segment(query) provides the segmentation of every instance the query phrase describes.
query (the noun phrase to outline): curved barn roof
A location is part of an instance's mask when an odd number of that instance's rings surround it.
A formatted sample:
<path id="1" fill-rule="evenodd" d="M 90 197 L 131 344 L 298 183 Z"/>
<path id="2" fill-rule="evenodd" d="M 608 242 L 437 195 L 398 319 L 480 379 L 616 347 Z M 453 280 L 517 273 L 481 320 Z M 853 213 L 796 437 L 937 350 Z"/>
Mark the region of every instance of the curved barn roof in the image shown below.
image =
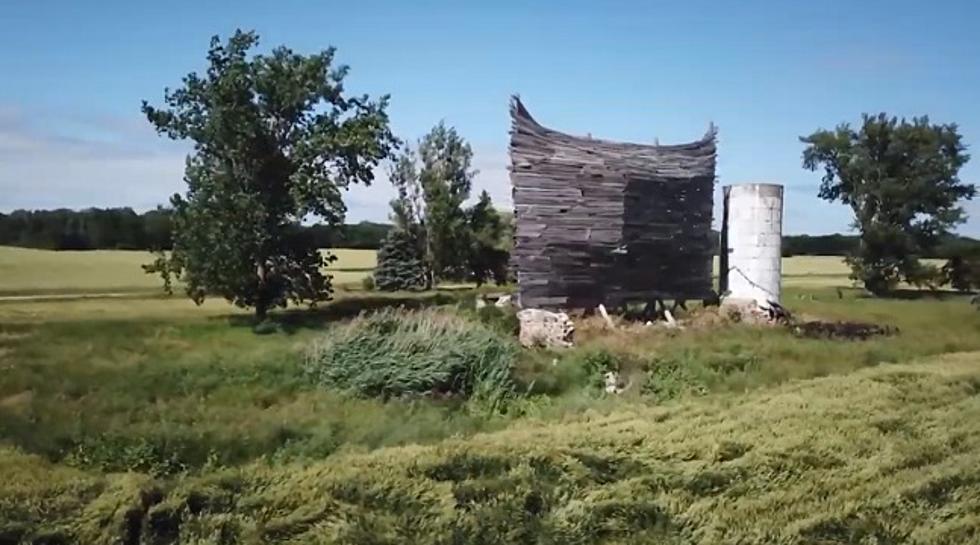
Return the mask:
<path id="1" fill-rule="evenodd" d="M 534 119 L 518 97 L 514 96 L 511 101 L 510 111 L 512 119 L 511 142 L 510 149 L 515 168 L 525 163 L 546 160 L 559 163 L 575 163 L 583 165 L 605 166 L 611 169 L 623 169 L 639 176 L 648 171 L 653 177 L 681 178 L 714 175 L 716 151 L 716 129 L 712 124 L 701 139 L 693 142 L 673 145 L 646 144 L 619 142 L 571 135 L 542 126 Z"/>

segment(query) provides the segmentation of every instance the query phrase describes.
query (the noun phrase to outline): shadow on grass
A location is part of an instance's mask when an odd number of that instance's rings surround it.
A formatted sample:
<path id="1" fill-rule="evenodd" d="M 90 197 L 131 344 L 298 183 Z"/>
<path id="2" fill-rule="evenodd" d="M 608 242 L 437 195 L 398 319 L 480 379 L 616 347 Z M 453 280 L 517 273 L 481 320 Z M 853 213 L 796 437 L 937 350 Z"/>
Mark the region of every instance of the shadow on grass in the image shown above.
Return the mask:
<path id="1" fill-rule="evenodd" d="M 343 297 L 311 309 L 301 308 L 277 311 L 270 314 L 269 320 L 282 331 L 288 334 L 292 334 L 302 329 L 319 329 L 332 322 L 352 318 L 363 312 L 372 312 L 386 308 L 397 307 L 416 309 L 457 303 L 472 291 L 470 290 L 459 290 L 443 291 L 434 292 L 382 294 L 365 293 Z M 217 320 L 226 320 L 231 326 L 253 328 L 257 326 L 255 317 L 251 315 L 224 315 L 211 318 Z"/>
<path id="2" fill-rule="evenodd" d="M 933 290 L 925 289 L 906 288 L 904 289 L 898 289 L 882 295 L 874 295 L 864 291 L 857 297 L 887 300 L 920 300 L 924 299 L 943 300 L 962 298 L 973 294 L 970 292 L 965 292 L 948 289 L 937 289 Z"/>

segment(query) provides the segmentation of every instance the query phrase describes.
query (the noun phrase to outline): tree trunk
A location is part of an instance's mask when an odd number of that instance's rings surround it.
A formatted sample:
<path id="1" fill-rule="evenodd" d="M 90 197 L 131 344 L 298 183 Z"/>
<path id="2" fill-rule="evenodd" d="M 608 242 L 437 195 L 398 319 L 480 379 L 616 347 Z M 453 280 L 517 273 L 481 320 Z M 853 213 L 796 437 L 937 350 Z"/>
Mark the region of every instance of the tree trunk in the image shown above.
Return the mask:
<path id="1" fill-rule="evenodd" d="M 264 262 L 260 261 L 256 267 L 256 272 L 258 279 L 257 293 L 255 300 L 255 317 L 258 324 L 266 320 L 268 312 L 267 279 L 267 273 Z"/>

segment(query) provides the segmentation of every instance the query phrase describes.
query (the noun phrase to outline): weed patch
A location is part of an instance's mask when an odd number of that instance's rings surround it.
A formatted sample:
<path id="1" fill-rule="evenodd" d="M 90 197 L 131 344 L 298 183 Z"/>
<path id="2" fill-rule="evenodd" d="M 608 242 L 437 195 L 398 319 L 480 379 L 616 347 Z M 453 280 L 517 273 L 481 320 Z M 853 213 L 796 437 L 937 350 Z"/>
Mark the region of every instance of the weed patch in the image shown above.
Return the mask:
<path id="1" fill-rule="evenodd" d="M 435 310 L 411 311 L 385 310 L 353 321 L 335 329 L 314 342 L 307 355 L 306 368 L 313 380 L 324 386 L 351 391 L 358 395 L 386 399 L 408 395 L 454 396 L 475 397 L 492 405 L 502 401 L 513 392 L 511 370 L 518 351 L 513 341 L 502 336 L 484 325 L 470 321 L 452 313 Z"/>

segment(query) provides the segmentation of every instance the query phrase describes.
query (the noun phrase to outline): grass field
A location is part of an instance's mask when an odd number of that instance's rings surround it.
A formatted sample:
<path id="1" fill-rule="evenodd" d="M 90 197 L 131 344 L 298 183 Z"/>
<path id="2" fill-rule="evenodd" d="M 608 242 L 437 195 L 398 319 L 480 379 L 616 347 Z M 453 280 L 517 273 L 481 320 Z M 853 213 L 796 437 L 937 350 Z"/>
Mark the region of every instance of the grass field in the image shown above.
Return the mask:
<path id="1" fill-rule="evenodd" d="M 962 296 L 880 301 L 847 289 L 842 300 L 833 289 L 788 288 L 785 303 L 799 313 L 831 319 L 871 320 L 900 327 L 900 335 L 861 342 L 798 339 L 784 330 L 734 326 L 673 332 L 654 328 L 603 333 L 585 322 L 578 335 L 578 349 L 559 353 L 528 351 L 517 367 L 526 395 L 503 414 L 484 414 L 453 403 L 356 399 L 311 385 L 301 370 L 302 354 L 311 339 L 365 308 L 451 302 L 451 295 L 345 295 L 319 312 L 282 314 L 280 332 L 255 336 L 245 315 L 218 301 L 198 307 L 180 298 L 0 302 L 0 481 L 0 536 L 106 543 L 132 530 L 126 517 L 137 517 L 145 543 L 192 542 L 310 542 L 314 536 L 334 536 L 324 542 L 381 543 L 385 540 L 442 543 L 436 536 L 459 535 L 458 542 L 518 543 L 533 535 L 543 542 L 582 543 L 624 542 L 628 536 L 664 542 L 902 542 L 918 537 L 934 543 L 963 543 L 976 538 L 978 429 L 980 370 L 980 318 Z M 581 369 L 598 353 L 616 359 L 625 375 L 652 367 L 654 388 L 634 387 L 621 396 L 601 396 L 581 379 Z"/>
<path id="2" fill-rule="evenodd" d="M 369 453 L 351 452 L 312 462 L 258 462 L 165 480 L 134 473 L 110 474 L 58 465 L 14 447 L 0 450 L 0 468 L 7 477 L 0 486 L 0 511 L 8 517 L 7 536 L 32 533 L 50 542 L 74 538 L 87 543 L 474 543 L 820 543 L 892 543 L 967 544 L 980 542 L 980 426 L 980 361 L 976 353 L 944 356 L 905 365 L 886 366 L 737 396 L 725 395 L 654 408 L 638 407 L 556 423 L 523 422 L 501 431 L 424 446 L 389 448 Z"/>
<path id="3" fill-rule="evenodd" d="M 858 342 L 798 338 L 785 329 L 694 322 L 683 331 L 633 326 L 607 332 L 596 318 L 577 322 L 576 349 L 560 352 L 522 351 L 514 372 L 519 394 L 499 410 L 489 411 L 460 399 L 363 399 L 314 385 L 302 367 L 309 343 L 366 309 L 440 305 L 452 310 L 467 291 L 416 294 L 339 292 L 335 301 L 313 312 L 279 312 L 277 331 L 255 335 L 249 314 L 216 299 L 198 307 L 184 298 L 150 295 L 137 285 L 125 298 L 0 301 L 0 543 L 757 543 L 980 543 L 980 321 L 965 295 L 908 293 L 906 299 L 874 299 L 847 287 L 846 270 L 837 258 L 786 259 L 785 305 L 802 318 L 866 321 L 896 326 L 900 334 Z M 110 271 L 141 263 L 145 253 L 54 253 L 0 248 L 0 272 L 14 271 L 17 289 L 117 291 L 128 284 Z M 629 385 L 621 396 L 603 395 L 592 373 L 595 362 L 613 363 Z M 348 251 L 337 265 L 354 274 L 373 265 L 373 252 Z M 74 258 L 82 273 L 53 274 L 39 269 L 64 267 Z"/>
<path id="4" fill-rule="evenodd" d="M 140 266 L 153 261 L 150 252 L 115 250 L 72 251 L 51 251 L 0 246 L 0 296 L 9 295 L 106 293 L 141 293 L 162 292 L 162 284 L 158 276 L 144 273 Z M 348 249 L 335 249 L 330 251 L 339 258 L 327 268 L 337 285 L 356 284 L 376 266 L 376 252 L 372 250 Z"/>
<path id="5" fill-rule="evenodd" d="M 79 251 L 62 251 L 58 252 L 0 246 L 0 296 L 112 293 L 119 294 L 146 294 L 162 292 L 158 276 L 145 274 L 140 266 L 151 261 L 152 257 L 148 252 L 113 250 Z M 789 286 L 849 286 L 848 269 L 841 258 L 832 256 L 799 256 L 784 259 L 784 285 Z M 332 253 L 339 258 L 327 268 L 337 286 L 356 285 L 377 266 L 375 250 L 349 249 L 332 249 Z M 715 258 L 715 273 L 718 265 Z"/>

